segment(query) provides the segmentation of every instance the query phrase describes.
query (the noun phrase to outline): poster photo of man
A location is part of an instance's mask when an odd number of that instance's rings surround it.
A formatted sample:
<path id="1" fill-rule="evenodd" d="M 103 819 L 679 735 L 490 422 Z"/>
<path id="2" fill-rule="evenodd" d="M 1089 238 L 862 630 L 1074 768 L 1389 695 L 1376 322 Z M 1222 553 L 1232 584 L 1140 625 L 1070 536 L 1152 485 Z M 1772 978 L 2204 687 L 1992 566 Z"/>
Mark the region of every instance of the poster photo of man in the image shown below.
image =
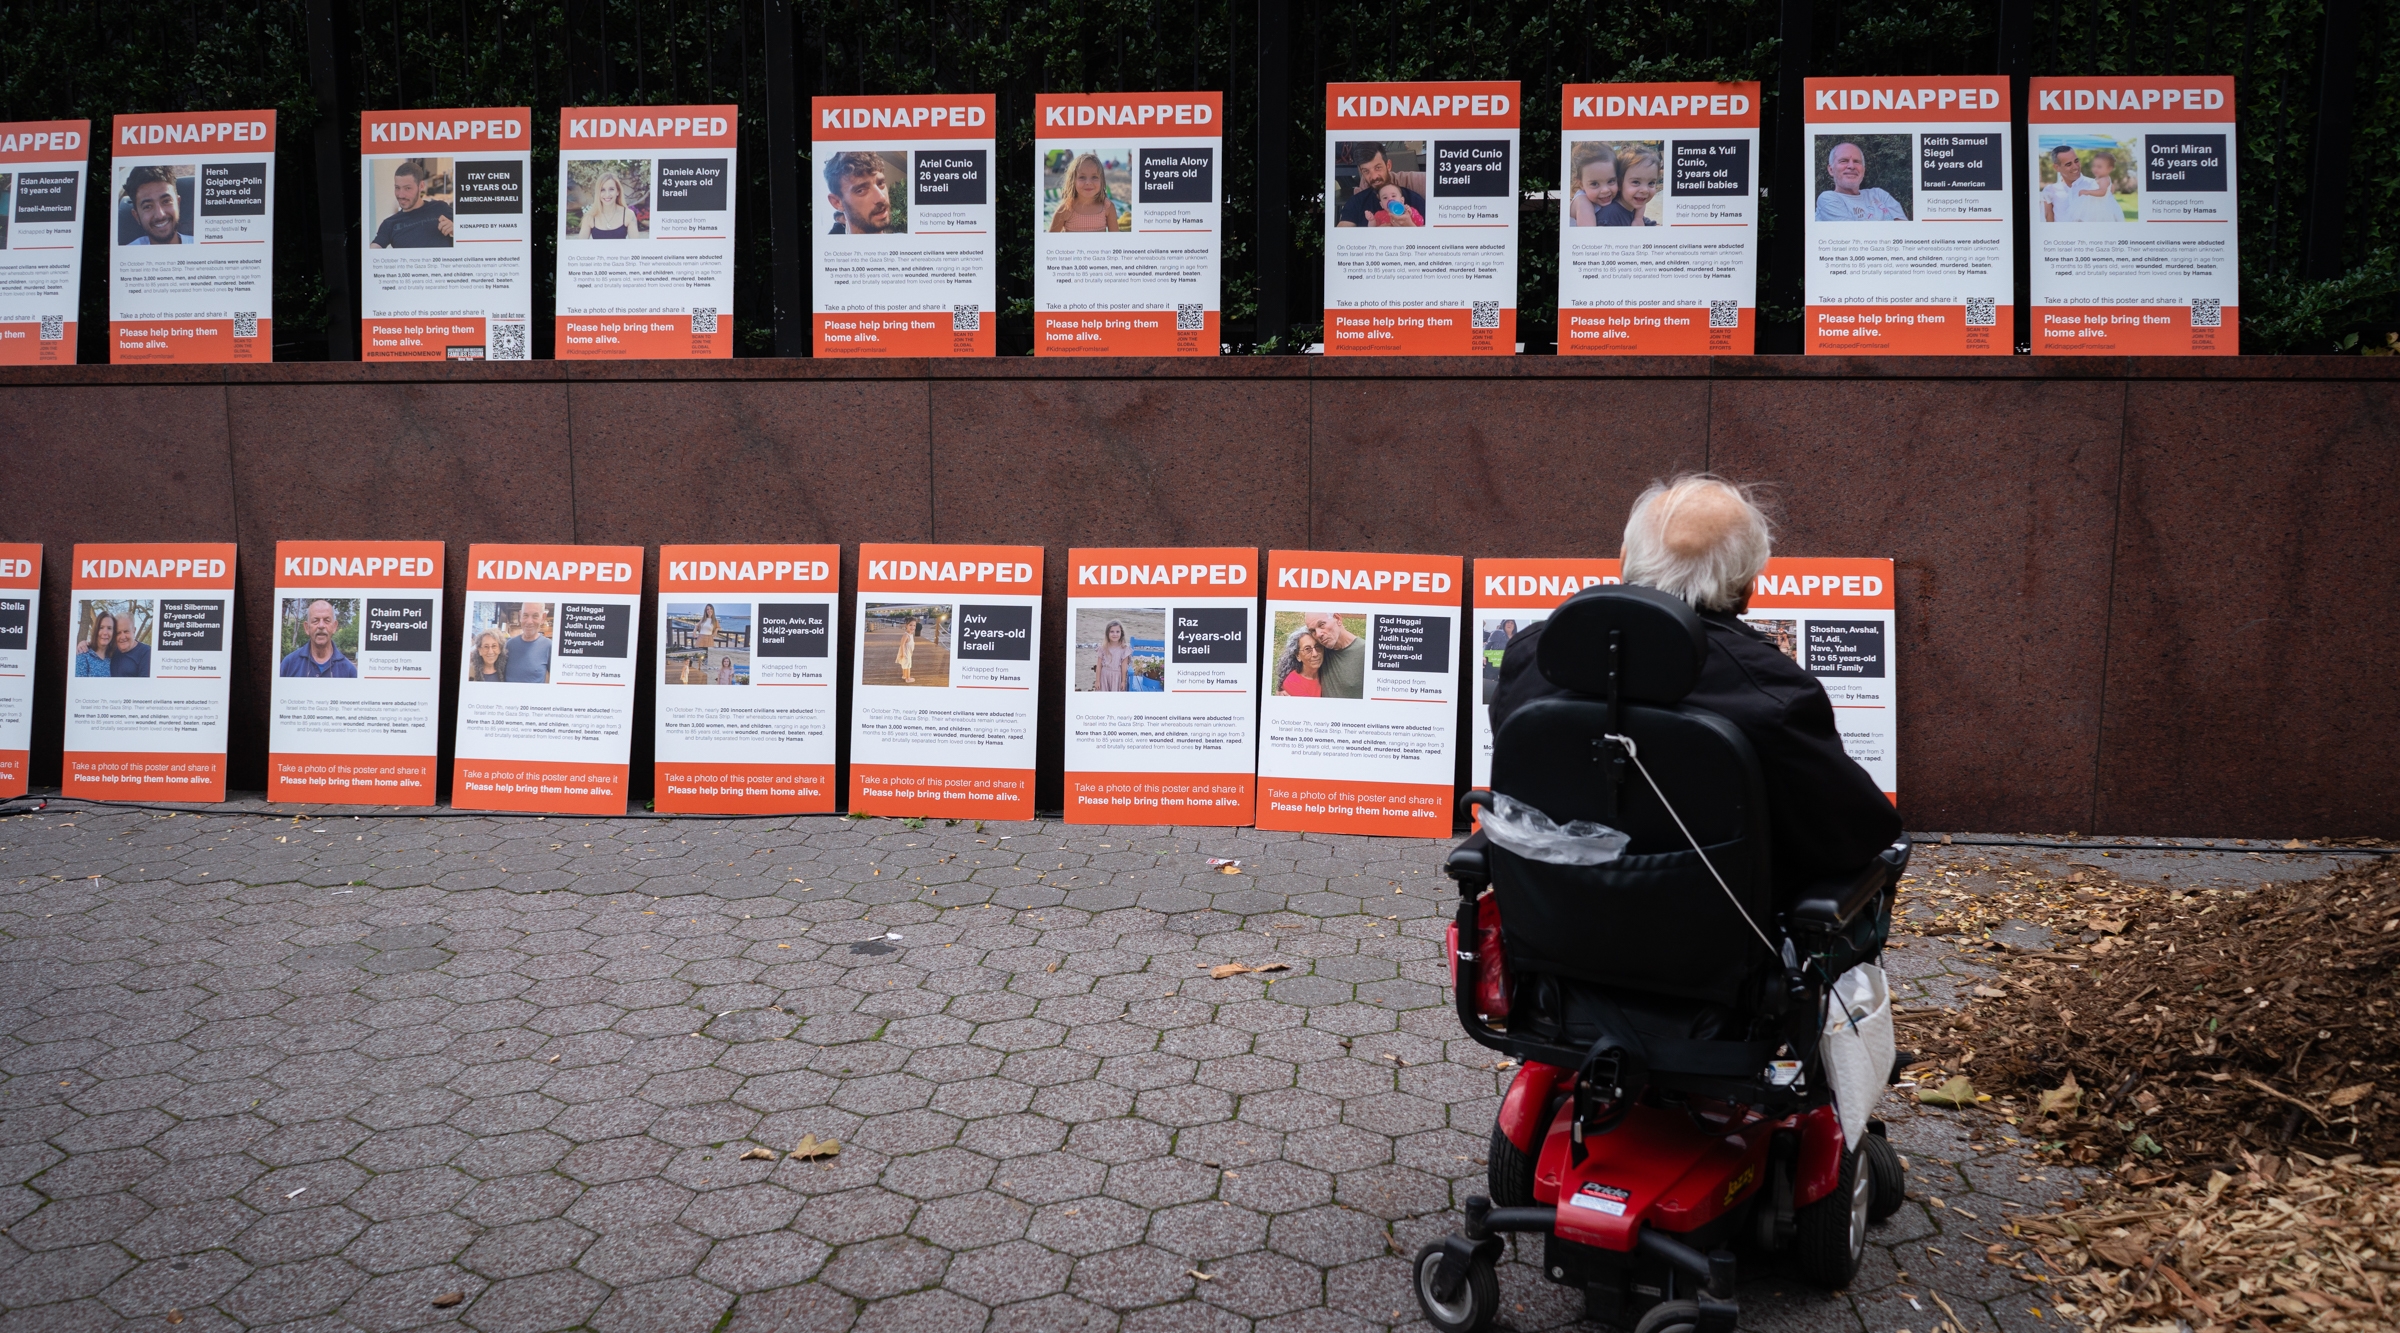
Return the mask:
<path id="1" fill-rule="evenodd" d="M 827 156 L 821 171 L 834 217 L 827 233 L 838 235 L 904 235 L 908 230 L 909 152 L 903 149 L 834 151 Z"/>
<path id="2" fill-rule="evenodd" d="M 359 675 L 355 660 L 359 642 L 360 600 L 352 598 L 285 598 L 281 607 L 280 660 L 277 674 L 281 677 L 313 679 L 357 679 Z"/>
<path id="3" fill-rule="evenodd" d="M 1817 221 L 1911 221 L 1915 173 L 1914 136 L 1904 133 L 1814 136 L 1816 201 L 1814 216 Z"/>
<path id="4" fill-rule="evenodd" d="M 371 159 L 368 166 L 375 189 L 372 217 L 379 220 L 369 241 L 370 249 L 450 248 L 454 242 L 454 179 L 452 158 L 415 157 Z"/>
<path id="5" fill-rule="evenodd" d="M 138 247 L 193 244 L 197 164 L 147 164 L 121 168 L 117 198 L 117 245 Z"/>
<path id="6" fill-rule="evenodd" d="M 1427 143 L 1423 140 L 1400 141 L 1336 141 L 1334 155 L 1335 196 L 1331 201 L 1334 227 L 1408 229 L 1425 227 Z"/>
<path id="7" fill-rule="evenodd" d="M 480 601 L 472 603 L 466 634 L 467 656 L 464 678 L 467 683 L 548 684 L 550 679 L 555 637 L 552 630 L 552 604 L 535 601 L 514 602 Z"/>

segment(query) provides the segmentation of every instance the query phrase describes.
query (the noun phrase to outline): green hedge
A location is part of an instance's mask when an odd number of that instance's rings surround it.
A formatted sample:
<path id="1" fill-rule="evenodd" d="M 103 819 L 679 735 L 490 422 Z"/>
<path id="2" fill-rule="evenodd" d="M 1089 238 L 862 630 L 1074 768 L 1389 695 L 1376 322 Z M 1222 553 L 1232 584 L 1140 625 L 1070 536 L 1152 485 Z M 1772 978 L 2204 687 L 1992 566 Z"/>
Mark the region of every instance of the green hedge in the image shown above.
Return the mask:
<path id="1" fill-rule="evenodd" d="M 2400 6 L 2364 7 L 2349 171 L 2342 177 L 2345 275 L 2326 283 L 2301 280 L 2323 0 L 2035 0 L 2032 64 L 2038 74 L 2231 73 L 2239 79 L 2244 351 L 2310 353 L 2384 342 L 2400 322 L 2400 62 L 2386 59 L 2400 33 Z M 1030 347 L 1031 100 L 1040 91 L 1212 88 L 1228 91 L 1224 327 L 1245 347 L 1255 316 L 1257 6 L 1206 0 L 929 0 L 879 6 L 793 0 L 802 92 L 996 91 L 1001 111 L 1001 283 L 1003 353 Z M 354 199 L 357 109 L 528 104 L 535 107 L 537 180 L 553 180 L 558 106 L 615 103 L 737 102 L 742 108 L 741 232 L 735 322 L 742 355 L 769 351 L 763 0 L 487 0 L 479 5 L 333 0 L 347 74 L 343 199 Z M 1321 279 L 1322 84 L 1341 80 L 1515 78 L 1524 83 L 1524 188 L 1556 188 L 1559 89 L 1563 82 L 1721 78 L 1761 80 L 1769 125 L 1776 111 L 1778 6 L 1741 0 L 1324 0 L 1290 6 L 1290 178 L 1266 193 L 1292 212 L 1291 309 L 1298 341 L 1314 337 Z M 21 0 L 0 6 L 0 114 L 10 119 L 89 116 L 104 146 L 107 119 L 118 112 L 270 106 L 279 110 L 276 309 L 279 360 L 323 356 L 326 298 L 319 257 L 314 125 L 303 3 L 194 0 L 168 7 Z M 1997 67 L 1996 2 L 1817 0 L 1813 74 L 1987 73 Z M 1530 347 L 1554 338 L 1556 213 L 1524 214 L 1518 326 Z M 82 357 L 105 361 L 105 249 L 86 247 Z M 549 300 L 556 193 L 537 190 L 536 309 Z M 1788 224 L 1772 191 L 1792 171 L 1769 159 L 1765 230 Z M 1770 304 L 1765 320 L 1798 318 Z"/>

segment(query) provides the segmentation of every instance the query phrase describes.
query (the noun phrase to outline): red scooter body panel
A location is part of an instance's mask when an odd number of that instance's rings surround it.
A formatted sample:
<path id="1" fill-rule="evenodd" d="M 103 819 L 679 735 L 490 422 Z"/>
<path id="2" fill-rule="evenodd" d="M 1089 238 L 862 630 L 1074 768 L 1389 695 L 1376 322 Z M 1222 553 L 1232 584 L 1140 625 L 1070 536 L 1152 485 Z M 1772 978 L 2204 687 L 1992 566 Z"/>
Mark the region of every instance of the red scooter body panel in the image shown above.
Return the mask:
<path id="1" fill-rule="evenodd" d="M 1572 1078 L 1572 1071 L 1530 1060 L 1522 1066 L 1508 1088 L 1498 1115 L 1498 1124 L 1504 1135 L 1520 1151 L 1532 1154 L 1545 1127 L 1544 1120 L 1554 1091 Z"/>
<path id="2" fill-rule="evenodd" d="M 1839 1174 L 1847 1146 L 1837 1110 L 1833 1105 L 1819 1106 L 1799 1116 L 1800 1146 L 1794 1184 L 1795 1205 L 1804 1206 L 1815 1202 L 1834 1192 L 1839 1187 Z"/>
<path id="3" fill-rule="evenodd" d="M 1608 1134 L 1586 1136 L 1586 1160 L 1578 1167 L 1572 1161 L 1572 1104 L 1567 1104 L 1552 1123 L 1534 1174 L 1536 1200 L 1557 1208 L 1556 1233 L 1564 1240 L 1619 1252 L 1632 1252 L 1643 1224 L 1668 1233 L 1687 1233 L 1718 1219 L 1760 1187 L 1766 1178 L 1766 1160 L 1775 1123 L 1745 1111 L 1726 1127 L 1712 1131 L 1699 1125 L 1684 1108 L 1638 1105 Z"/>

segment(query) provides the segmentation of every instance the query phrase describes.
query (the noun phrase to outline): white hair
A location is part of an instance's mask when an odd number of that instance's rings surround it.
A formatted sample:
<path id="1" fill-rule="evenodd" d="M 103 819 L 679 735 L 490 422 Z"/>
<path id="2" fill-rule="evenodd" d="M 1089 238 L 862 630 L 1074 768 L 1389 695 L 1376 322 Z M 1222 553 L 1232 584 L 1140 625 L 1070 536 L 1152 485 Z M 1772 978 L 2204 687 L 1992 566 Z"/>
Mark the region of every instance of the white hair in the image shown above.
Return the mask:
<path id="1" fill-rule="evenodd" d="M 1623 536 L 1622 580 L 1627 584 L 1651 587 L 1677 596 L 1703 611 L 1731 611 L 1766 565 L 1771 551 L 1771 522 L 1759 505 L 1756 488 L 1706 473 L 1683 474 L 1653 483 L 1636 499 Z M 1709 496 L 1730 499 L 1739 515 L 1704 548 L 1678 550 L 1667 541 L 1676 516 L 1686 505 Z"/>

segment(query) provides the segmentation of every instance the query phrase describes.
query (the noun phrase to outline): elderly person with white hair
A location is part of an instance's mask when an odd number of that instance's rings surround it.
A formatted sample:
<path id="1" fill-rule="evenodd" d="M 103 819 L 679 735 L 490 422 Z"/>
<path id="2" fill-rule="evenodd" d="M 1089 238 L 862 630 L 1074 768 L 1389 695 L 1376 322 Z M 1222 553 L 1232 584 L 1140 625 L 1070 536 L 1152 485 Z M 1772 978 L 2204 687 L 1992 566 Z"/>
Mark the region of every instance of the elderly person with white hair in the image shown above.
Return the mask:
<path id="1" fill-rule="evenodd" d="M 1728 718 L 1745 734 L 1760 760 L 1767 789 L 1775 879 L 1780 889 L 1859 869 L 1902 834 L 1897 813 L 1869 775 L 1845 753 L 1826 691 L 1813 677 L 1740 619 L 1771 550 L 1771 526 L 1749 488 L 1701 473 L 1652 484 L 1635 502 L 1625 530 L 1621 552 L 1623 581 L 1679 596 L 1697 611 L 1707 631 L 1707 650 L 1698 683 L 1683 702 Z M 1561 692 L 1534 666 L 1542 629 L 1538 624 L 1509 643 L 1490 708 L 1495 733 L 1510 712 L 1534 699 Z"/>

